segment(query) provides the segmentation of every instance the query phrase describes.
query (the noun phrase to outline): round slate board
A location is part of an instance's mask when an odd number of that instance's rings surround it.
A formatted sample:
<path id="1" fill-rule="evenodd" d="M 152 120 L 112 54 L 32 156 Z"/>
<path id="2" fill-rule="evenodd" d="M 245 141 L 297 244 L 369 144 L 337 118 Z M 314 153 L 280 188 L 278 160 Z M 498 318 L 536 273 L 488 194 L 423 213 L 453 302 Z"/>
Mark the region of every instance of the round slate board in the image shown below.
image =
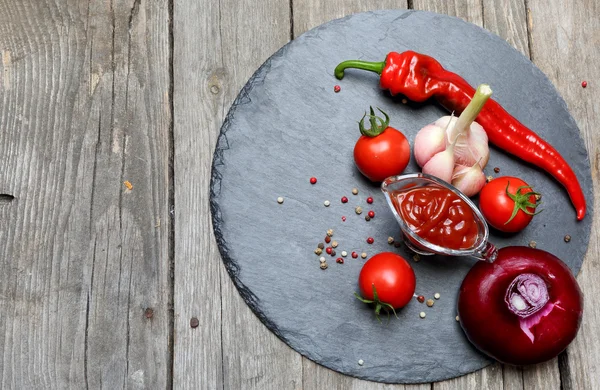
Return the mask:
<path id="1" fill-rule="evenodd" d="M 520 235 L 504 236 L 492 231 L 490 240 L 498 246 L 527 245 L 530 240 L 564 260 L 577 274 L 587 248 L 591 222 L 592 184 L 588 157 L 578 129 L 557 91 L 541 71 L 499 37 L 456 18 L 425 12 L 397 10 L 363 13 L 330 22 L 310 31 L 286 45 L 265 62 L 239 94 L 224 123 L 214 157 L 211 196 L 214 229 L 223 260 L 243 299 L 272 332 L 301 354 L 333 370 L 364 379 L 394 383 L 412 383 L 438 381 L 475 371 L 492 362 L 469 344 L 455 319 L 456 296 L 460 283 L 474 261 L 467 258 L 430 257 L 413 264 L 417 278 L 417 293 L 431 298 L 436 291 L 442 295 L 431 309 L 414 300 L 389 321 L 377 322 L 370 308 L 354 298 L 359 271 L 365 260 L 347 257 L 343 266 L 329 257 L 329 268 L 323 272 L 313 251 L 331 227 L 335 231 L 333 239 L 340 243 L 336 250 L 372 254 L 393 249 L 410 259 L 413 254 L 387 244 L 387 236 L 400 237 L 400 231 L 378 187 L 365 180 L 353 165 L 352 148 L 359 135 L 357 122 L 370 105 L 379 107 L 391 115 L 391 124 L 405 133 L 412 144 L 417 130 L 447 113 L 435 104 L 409 105 L 379 89 L 376 74 L 349 69 L 341 82 L 333 77 L 334 66 L 345 59 L 383 60 L 389 51 L 415 50 L 435 57 L 448 69 L 462 75 L 470 84 L 489 83 L 494 91 L 493 97 L 517 118 L 553 144 L 577 172 L 588 201 L 588 217 L 579 223 L 565 191 L 552 177 L 494 148 L 485 173 L 494 176 L 493 167 L 500 167 L 502 175 L 520 176 L 543 195 L 544 210 Z M 370 223 L 353 211 L 357 204 L 377 215 Z M 405 172 L 418 171 L 413 160 Z M 316 186 L 308 183 L 311 176 L 319 177 Z M 364 241 L 371 235 L 376 241 L 370 246 Z M 335 84 L 341 84 L 341 93 L 332 92 Z M 345 205 L 339 201 L 344 195 L 351 200 Z M 368 206 L 365 199 L 371 195 L 375 201 Z M 573 237 L 570 243 L 563 242 L 567 233 Z M 359 189 L 359 195 L 350 194 L 353 186 Z M 278 196 L 286 198 L 282 205 L 276 202 Z M 326 209 L 322 203 L 329 199 L 332 205 Z M 421 311 L 428 313 L 426 319 L 418 318 Z"/>

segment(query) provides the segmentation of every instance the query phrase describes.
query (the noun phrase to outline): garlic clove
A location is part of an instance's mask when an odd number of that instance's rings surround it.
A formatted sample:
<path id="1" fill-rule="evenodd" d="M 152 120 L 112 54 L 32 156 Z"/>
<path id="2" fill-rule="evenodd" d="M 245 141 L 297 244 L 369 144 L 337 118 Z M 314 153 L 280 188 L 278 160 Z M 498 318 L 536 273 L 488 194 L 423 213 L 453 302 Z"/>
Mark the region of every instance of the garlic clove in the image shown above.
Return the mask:
<path id="1" fill-rule="evenodd" d="M 480 192 L 486 182 L 486 177 L 478 162 L 477 162 L 472 166 L 456 165 L 452 175 L 451 183 L 460 191 L 469 197 L 473 196 Z"/>
<path id="2" fill-rule="evenodd" d="M 454 158 L 452 148 L 448 148 L 441 152 L 437 153 L 423 166 L 422 171 L 424 173 L 429 174 L 447 182 L 450 183 L 452 179 L 454 168 Z"/>
<path id="3" fill-rule="evenodd" d="M 446 146 L 445 139 L 445 125 L 443 128 L 437 124 L 440 120 L 439 120 L 431 124 L 427 125 L 420 130 L 415 137 L 413 150 L 414 152 L 415 160 L 420 167 L 423 167 L 435 154 L 445 150 Z"/>

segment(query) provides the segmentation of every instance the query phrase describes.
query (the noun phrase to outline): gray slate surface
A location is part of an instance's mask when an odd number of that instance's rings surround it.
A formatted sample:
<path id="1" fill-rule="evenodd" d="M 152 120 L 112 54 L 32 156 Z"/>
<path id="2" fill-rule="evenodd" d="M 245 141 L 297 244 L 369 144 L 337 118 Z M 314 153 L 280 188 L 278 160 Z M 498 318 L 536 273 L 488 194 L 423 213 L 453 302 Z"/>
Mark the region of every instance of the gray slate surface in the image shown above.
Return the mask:
<path id="1" fill-rule="evenodd" d="M 391 115 L 393 126 L 403 131 L 412 143 L 418 129 L 447 113 L 435 104 L 405 105 L 379 88 L 377 75 L 361 71 L 348 71 L 344 80 L 336 81 L 332 71 L 340 61 L 348 59 L 382 60 L 389 51 L 414 50 L 434 56 L 448 69 L 459 73 L 473 85 L 485 82 L 493 86 L 494 98 L 523 123 L 545 137 L 570 162 L 582 182 L 589 203 L 593 200 L 589 161 L 577 127 L 560 96 L 544 75 L 528 60 L 495 35 L 455 18 L 430 13 L 398 10 L 365 13 L 327 23 L 303 35 L 278 51 L 259 69 L 239 95 L 225 121 L 214 157 L 211 199 L 214 229 L 224 262 L 243 298 L 269 329 L 301 354 L 336 371 L 365 379 L 396 383 L 432 382 L 478 370 L 491 362 L 468 343 L 455 319 L 456 292 L 473 259 L 434 257 L 413 264 L 417 278 L 417 293 L 431 298 L 436 291 L 443 296 L 432 309 L 413 301 L 388 323 L 377 323 L 369 308 L 353 298 L 357 277 L 364 260 L 347 258 L 342 266 L 329 257 L 329 270 L 322 271 L 313 250 L 329 228 L 335 229 L 334 239 L 341 243 L 336 251 L 365 251 L 370 255 L 392 249 L 410 258 L 412 254 L 387 245 L 387 236 L 399 237 L 399 230 L 377 186 L 366 181 L 352 164 L 352 148 L 359 134 L 356 122 L 370 105 L 379 106 Z M 492 167 L 501 167 L 501 175 L 518 175 L 544 195 L 545 211 L 520 235 L 503 236 L 492 231 L 491 240 L 498 246 L 523 245 L 534 239 L 538 247 L 552 252 L 578 272 L 588 244 L 591 218 L 578 223 L 565 191 L 550 176 L 494 148 L 485 173 L 494 175 Z M 377 217 L 368 223 L 353 212 L 356 205 L 375 210 Z M 364 201 L 370 194 L 376 200 L 371 207 Z M 317 186 L 309 185 L 311 175 L 319 178 Z M 345 194 L 351 202 L 342 205 L 338 199 Z M 364 242 L 369 235 L 375 238 L 373 246 Z M 565 233 L 574 237 L 568 244 L 563 241 Z M 343 88 L 339 94 L 332 91 L 337 83 Z M 332 201 L 331 208 L 322 207 L 325 199 Z M 428 318 L 419 320 L 418 312 L 425 311 Z M 413 161 L 406 172 L 418 171 Z M 286 199 L 281 206 L 275 201 L 279 195 Z M 361 192 L 355 197 L 350 192 L 354 186 Z"/>

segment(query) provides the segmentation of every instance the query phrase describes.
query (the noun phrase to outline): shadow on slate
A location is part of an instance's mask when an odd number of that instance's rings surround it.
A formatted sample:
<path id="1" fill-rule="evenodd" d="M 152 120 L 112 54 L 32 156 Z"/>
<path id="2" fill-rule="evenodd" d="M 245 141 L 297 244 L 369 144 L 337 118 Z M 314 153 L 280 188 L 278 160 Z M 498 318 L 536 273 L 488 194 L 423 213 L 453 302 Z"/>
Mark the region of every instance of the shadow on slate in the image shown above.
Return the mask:
<path id="1" fill-rule="evenodd" d="M 306 357 L 333 370 L 359 378 L 390 383 L 417 383 L 444 380 L 481 369 L 492 362 L 469 344 L 455 319 L 457 291 L 463 278 L 473 263 L 473 259 L 432 257 L 413 264 L 417 278 L 417 293 L 429 298 L 439 291 L 441 298 L 430 308 L 414 300 L 389 321 L 377 322 L 371 309 L 354 298 L 359 271 L 365 260 L 347 257 L 343 265 L 328 257 L 329 269 L 319 269 L 319 257 L 312 252 L 330 228 L 335 230 L 333 239 L 339 242 L 337 253 L 396 251 L 411 260 L 413 254 L 387 244 L 387 236 L 399 237 L 400 231 L 378 187 L 366 181 L 353 166 L 352 148 L 359 135 L 357 122 L 370 105 L 379 107 L 391 115 L 391 125 L 405 132 L 412 145 L 416 132 L 423 126 L 448 113 L 435 104 L 407 105 L 378 88 L 378 75 L 349 69 L 341 82 L 332 76 L 336 65 L 347 58 L 381 62 L 389 51 L 413 50 L 434 56 L 448 69 L 459 74 L 474 86 L 486 82 L 494 89 L 493 98 L 527 126 L 547 139 L 571 163 L 583 186 L 588 202 L 592 202 L 592 183 L 588 157 L 578 129 L 563 100 L 543 73 L 502 39 L 474 25 L 452 17 L 418 11 L 393 10 L 363 13 L 330 22 L 309 31 L 282 48 L 264 63 L 239 94 L 224 122 L 214 157 L 211 188 L 211 206 L 215 233 L 224 264 L 243 298 L 265 325 L 288 345 Z M 565 261 L 575 273 L 579 272 L 588 244 L 593 205 L 588 204 L 588 217 L 577 224 L 574 210 L 564 190 L 551 176 L 494 148 L 485 174 L 497 176 L 492 169 L 499 166 L 501 175 L 519 175 L 543 195 L 544 209 L 520 235 L 505 236 L 491 232 L 491 239 L 497 246 L 526 245 L 531 241 Z M 353 211 L 359 205 L 377 215 L 370 223 Z M 405 172 L 418 171 L 413 160 Z M 316 186 L 308 183 L 311 176 L 319 178 Z M 365 242 L 370 235 L 376 240 L 371 246 Z M 371 206 L 365 202 L 369 195 L 375 200 Z M 563 239 L 567 233 L 573 237 L 568 244 Z M 286 200 L 281 205 L 275 200 L 281 195 Z M 342 195 L 349 198 L 347 205 L 340 202 Z M 339 93 L 332 91 L 337 83 L 342 87 Z M 353 187 L 359 188 L 359 195 L 350 194 Z M 326 209 L 322 203 L 329 199 L 332 205 Z M 427 312 L 425 320 L 418 317 L 421 311 Z"/>

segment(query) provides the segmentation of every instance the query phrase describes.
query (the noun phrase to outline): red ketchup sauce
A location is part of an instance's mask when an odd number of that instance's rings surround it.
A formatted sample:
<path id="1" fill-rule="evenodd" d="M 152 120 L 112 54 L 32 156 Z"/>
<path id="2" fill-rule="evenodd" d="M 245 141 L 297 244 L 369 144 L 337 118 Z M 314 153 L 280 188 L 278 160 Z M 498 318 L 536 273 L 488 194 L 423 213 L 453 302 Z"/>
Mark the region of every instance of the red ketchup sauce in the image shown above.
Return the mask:
<path id="1" fill-rule="evenodd" d="M 396 192 L 392 197 L 396 209 L 412 231 L 425 240 L 435 245 L 454 250 L 472 248 L 476 242 L 479 231 L 473 212 L 468 204 L 450 190 L 440 187 L 419 187 Z"/>

